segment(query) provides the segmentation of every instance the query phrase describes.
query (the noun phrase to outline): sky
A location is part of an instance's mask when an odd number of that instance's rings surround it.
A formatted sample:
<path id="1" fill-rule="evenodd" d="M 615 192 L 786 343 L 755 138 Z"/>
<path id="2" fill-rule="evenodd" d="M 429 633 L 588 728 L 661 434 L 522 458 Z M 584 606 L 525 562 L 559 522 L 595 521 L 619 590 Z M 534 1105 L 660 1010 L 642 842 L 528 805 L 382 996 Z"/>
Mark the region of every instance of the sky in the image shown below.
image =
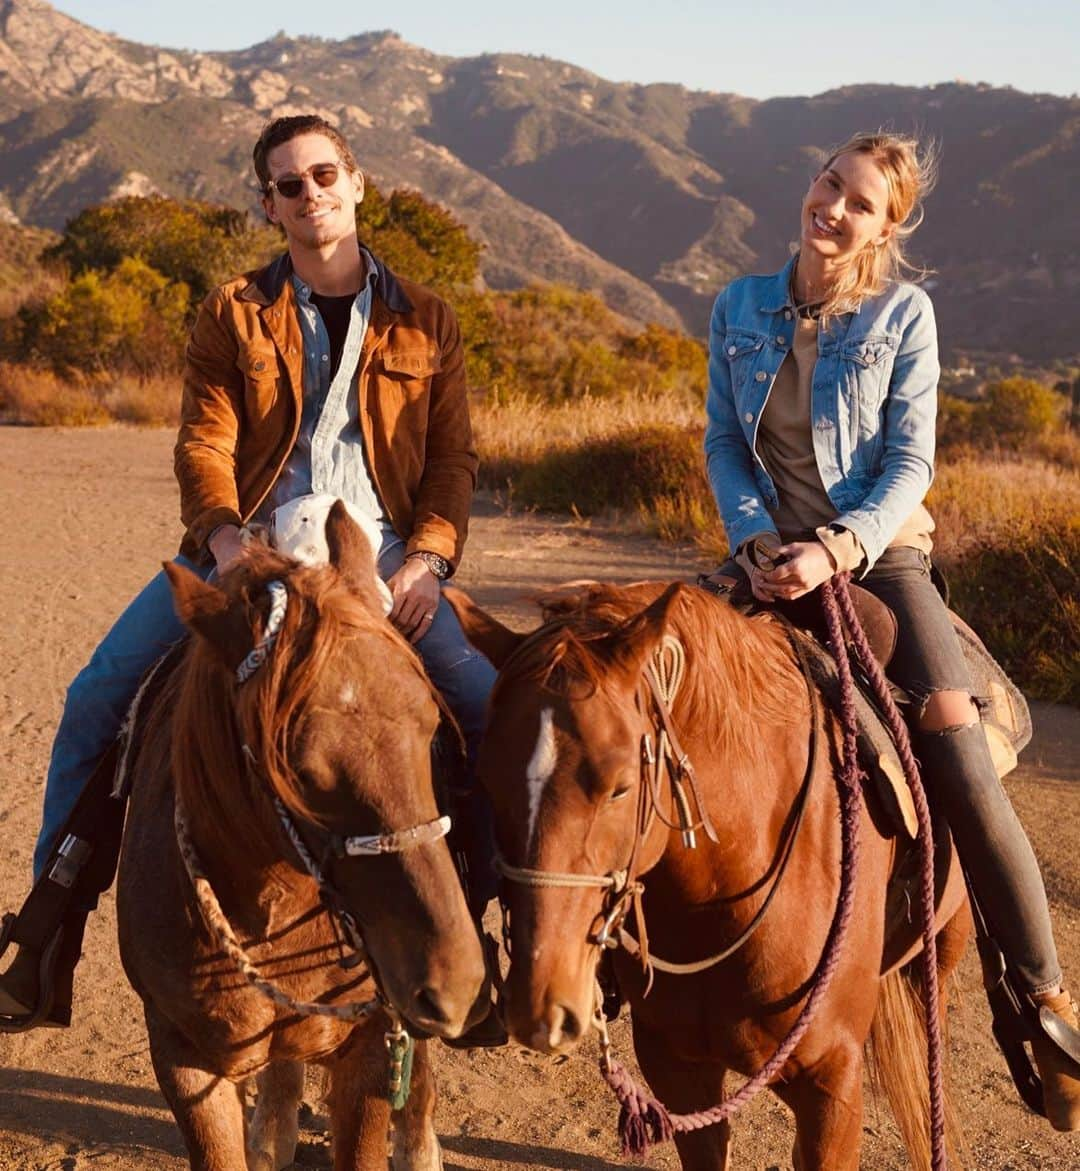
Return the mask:
<path id="1" fill-rule="evenodd" d="M 414 44 L 448 56 L 471 56 L 487 52 L 516 52 L 543 55 L 581 66 L 611 81 L 676 82 L 683 86 L 760 98 L 818 93 L 837 86 L 870 82 L 921 85 L 958 80 L 1011 86 L 1024 91 L 1069 94 L 1080 92 L 1080 2 L 1069 0 L 834 0 L 828 3 L 788 0 L 617 0 L 409 0 L 394 6 L 328 0 L 309 6 L 290 0 L 191 0 L 165 5 L 139 0 L 61 0 L 53 6 L 91 26 L 142 43 L 206 51 L 245 48 L 281 32 L 337 39 L 389 27 Z"/>

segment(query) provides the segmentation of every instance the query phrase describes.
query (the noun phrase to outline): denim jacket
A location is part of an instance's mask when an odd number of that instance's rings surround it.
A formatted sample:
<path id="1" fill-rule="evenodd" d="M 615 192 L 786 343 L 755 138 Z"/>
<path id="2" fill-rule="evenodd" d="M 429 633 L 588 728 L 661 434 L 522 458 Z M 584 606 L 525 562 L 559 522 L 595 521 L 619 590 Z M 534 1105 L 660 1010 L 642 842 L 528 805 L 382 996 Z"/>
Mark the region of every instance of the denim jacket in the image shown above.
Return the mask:
<path id="1" fill-rule="evenodd" d="M 927 492 L 932 479 L 939 367 L 935 321 L 931 301 L 919 287 L 897 282 L 877 296 L 866 298 L 855 312 L 839 316 L 820 334 L 811 394 L 813 450 L 823 485 L 837 512 L 836 522 L 852 531 L 862 543 L 868 571 Z M 791 348 L 796 315 L 789 291 L 794 257 L 778 274 L 738 278 L 719 294 L 712 312 L 705 448 L 708 474 L 732 551 L 753 534 L 777 530 L 769 512 L 779 504 L 775 487 L 762 462 L 756 444 L 758 425 L 778 370 Z"/>

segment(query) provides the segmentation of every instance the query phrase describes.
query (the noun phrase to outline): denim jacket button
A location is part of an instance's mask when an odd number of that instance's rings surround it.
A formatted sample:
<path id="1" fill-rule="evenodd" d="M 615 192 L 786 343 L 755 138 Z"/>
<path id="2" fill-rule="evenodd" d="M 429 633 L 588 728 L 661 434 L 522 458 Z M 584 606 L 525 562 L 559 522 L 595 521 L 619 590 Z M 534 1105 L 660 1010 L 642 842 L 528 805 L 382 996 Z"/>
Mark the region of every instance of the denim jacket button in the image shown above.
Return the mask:
<path id="1" fill-rule="evenodd" d="M 785 346 L 787 341 L 786 337 L 782 335 L 779 335 L 776 340 L 779 346 Z"/>
<path id="2" fill-rule="evenodd" d="M 753 412 L 747 411 L 744 416 L 745 422 L 749 423 L 753 423 L 754 417 Z"/>
<path id="3" fill-rule="evenodd" d="M 734 344 L 728 347 L 727 352 L 729 356 L 733 356 L 737 353 L 737 348 Z"/>
<path id="4" fill-rule="evenodd" d="M 767 375 L 765 371 L 758 371 L 755 377 L 757 382 L 763 382 L 767 379 Z"/>

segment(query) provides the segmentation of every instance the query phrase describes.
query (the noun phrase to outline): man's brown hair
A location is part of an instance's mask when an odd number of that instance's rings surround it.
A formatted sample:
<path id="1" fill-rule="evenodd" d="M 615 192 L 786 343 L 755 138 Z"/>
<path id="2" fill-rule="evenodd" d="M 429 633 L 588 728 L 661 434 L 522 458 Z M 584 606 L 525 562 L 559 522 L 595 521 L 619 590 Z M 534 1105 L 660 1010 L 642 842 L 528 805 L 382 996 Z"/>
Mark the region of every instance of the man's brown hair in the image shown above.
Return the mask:
<path id="1" fill-rule="evenodd" d="M 267 159 L 269 152 L 276 147 L 304 134 L 319 134 L 330 140 L 337 150 L 341 162 L 352 172 L 359 172 L 359 167 L 345 139 L 337 129 L 319 115 L 311 114 L 278 118 L 267 124 L 261 133 L 253 151 L 254 167 L 263 195 L 269 194 L 270 174 Z"/>

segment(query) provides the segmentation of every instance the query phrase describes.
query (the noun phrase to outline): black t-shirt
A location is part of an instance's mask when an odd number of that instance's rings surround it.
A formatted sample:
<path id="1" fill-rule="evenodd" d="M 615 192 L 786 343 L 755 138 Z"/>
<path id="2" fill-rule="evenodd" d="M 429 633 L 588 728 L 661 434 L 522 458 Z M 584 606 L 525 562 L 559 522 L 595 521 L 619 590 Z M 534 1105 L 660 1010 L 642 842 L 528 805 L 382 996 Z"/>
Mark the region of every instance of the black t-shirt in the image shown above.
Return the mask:
<path id="1" fill-rule="evenodd" d="M 348 330 L 352 306 L 357 298 L 355 293 L 342 296 L 333 296 L 323 295 L 312 292 L 310 298 L 322 318 L 329 337 L 331 365 L 330 380 L 335 377 L 339 366 Z"/>

